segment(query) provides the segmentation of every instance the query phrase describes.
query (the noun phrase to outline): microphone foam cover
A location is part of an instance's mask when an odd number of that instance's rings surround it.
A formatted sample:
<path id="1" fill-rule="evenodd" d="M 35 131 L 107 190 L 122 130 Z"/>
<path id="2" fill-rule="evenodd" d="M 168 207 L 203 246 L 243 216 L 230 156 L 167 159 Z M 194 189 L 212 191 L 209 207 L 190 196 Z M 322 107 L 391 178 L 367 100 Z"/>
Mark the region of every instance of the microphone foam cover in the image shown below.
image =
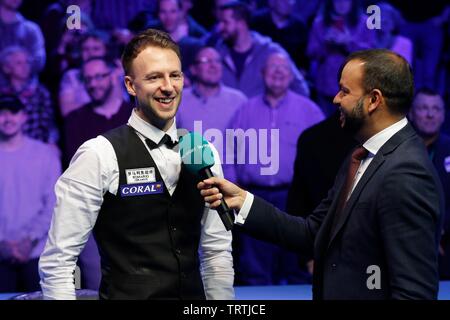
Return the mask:
<path id="1" fill-rule="evenodd" d="M 179 141 L 179 150 L 181 157 L 182 161 L 187 169 L 194 174 L 198 174 L 200 170 L 214 165 L 214 158 L 213 153 L 211 149 L 207 140 L 203 136 L 198 133 L 194 132 L 189 132 L 189 133 L 181 137 Z"/>

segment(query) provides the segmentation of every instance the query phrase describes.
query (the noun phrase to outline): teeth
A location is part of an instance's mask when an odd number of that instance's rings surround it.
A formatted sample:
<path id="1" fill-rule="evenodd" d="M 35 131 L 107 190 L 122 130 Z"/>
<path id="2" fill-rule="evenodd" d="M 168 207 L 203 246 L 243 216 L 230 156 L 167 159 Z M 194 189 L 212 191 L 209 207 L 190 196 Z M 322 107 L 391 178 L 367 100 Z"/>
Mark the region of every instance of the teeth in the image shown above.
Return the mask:
<path id="1" fill-rule="evenodd" d="M 174 99 L 172 98 L 157 98 L 156 100 L 162 103 L 169 103 Z"/>

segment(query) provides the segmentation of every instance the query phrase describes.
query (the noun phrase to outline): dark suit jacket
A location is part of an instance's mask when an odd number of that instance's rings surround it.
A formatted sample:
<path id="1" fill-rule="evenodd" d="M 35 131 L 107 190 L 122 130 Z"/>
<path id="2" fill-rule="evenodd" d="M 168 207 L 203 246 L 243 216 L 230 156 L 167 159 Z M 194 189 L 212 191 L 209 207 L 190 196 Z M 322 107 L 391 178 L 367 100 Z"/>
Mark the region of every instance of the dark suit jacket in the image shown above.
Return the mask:
<path id="1" fill-rule="evenodd" d="M 438 290 L 437 250 L 443 212 L 443 198 L 441 186 L 434 168 L 428 156 L 422 141 L 409 124 L 384 144 L 375 156 L 351 195 L 345 209 L 339 216 L 336 229 L 331 234 L 331 228 L 337 203 L 338 194 L 344 182 L 348 161 L 343 165 L 329 194 L 320 204 L 311 215 L 304 219 L 283 213 L 256 196 L 243 228 L 250 234 L 264 240 L 273 242 L 299 252 L 312 253 L 315 261 L 315 267 L 313 283 L 313 299 L 436 299 Z M 368 274 L 367 268 L 374 265 L 379 266 L 381 273 L 381 289 L 368 289 L 367 282 L 372 273 Z"/>
<path id="2" fill-rule="evenodd" d="M 443 187 L 445 198 L 445 214 L 443 230 L 444 230 L 441 242 L 445 255 L 440 257 L 440 275 L 441 279 L 450 280 L 450 137 L 444 134 L 440 134 L 440 135 L 432 147 L 433 153 L 432 161 L 436 168 Z"/>

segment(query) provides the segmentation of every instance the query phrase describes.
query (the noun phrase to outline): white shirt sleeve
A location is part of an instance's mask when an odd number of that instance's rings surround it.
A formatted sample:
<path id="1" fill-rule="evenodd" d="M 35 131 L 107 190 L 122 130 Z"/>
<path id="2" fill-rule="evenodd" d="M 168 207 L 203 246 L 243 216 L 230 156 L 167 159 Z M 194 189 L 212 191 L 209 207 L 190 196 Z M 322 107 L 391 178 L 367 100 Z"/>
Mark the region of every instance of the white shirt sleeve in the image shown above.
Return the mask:
<path id="1" fill-rule="evenodd" d="M 235 224 L 239 225 L 243 225 L 248 215 L 252 205 L 253 204 L 254 196 L 253 194 L 247 191 L 246 193 L 246 197 L 242 206 L 239 212 L 236 216 L 235 220 Z"/>
<path id="2" fill-rule="evenodd" d="M 226 230 L 216 210 L 205 207 L 204 213 L 201 221 L 202 229 L 199 252 L 200 256 L 201 271 L 206 297 L 209 300 L 230 300 L 235 298 L 233 285 L 234 279 L 234 274 L 232 254 L 232 232 Z M 220 161 L 217 151 L 211 143 L 210 146 L 213 151 L 215 160 L 215 164 L 211 169 L 215 176 L 223 177 Z"/>
<path id="3" fill-rule="evenodd" d="M 109 188 L 113 189 L 111 182 L 118 174 L 118 167 L 114 149 L 106 138 L 100 136 L 84 143 L 78 150 L 74 156 L 69 167 L 57 181 L 55 188 L 57 202 L 55 207 L 46 245 L 39 262 L 40 283 L 45 299 L 75 299 L 74 272 L 78 257 L 88 239 L 96 220 L 103 201 L 103 196 Z"/>

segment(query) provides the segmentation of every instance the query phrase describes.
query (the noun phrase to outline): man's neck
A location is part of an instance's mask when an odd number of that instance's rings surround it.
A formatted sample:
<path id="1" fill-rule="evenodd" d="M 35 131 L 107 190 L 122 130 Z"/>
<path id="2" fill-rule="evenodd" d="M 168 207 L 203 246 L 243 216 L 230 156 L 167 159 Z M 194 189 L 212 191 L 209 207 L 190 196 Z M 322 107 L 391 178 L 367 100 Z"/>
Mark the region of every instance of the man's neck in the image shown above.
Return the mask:
<path id="1" fill-rule="evenodd" d="M 439 133 L 435 133 L 437 134 L 431 136 L 425 135 L 421 135 L 421 139 L 422 138 L 424 142 L 426 147 L 428 147 L 436 141 L 439 135 Z"/>
<path id="2" fill-rule="evenodd" d="M 289 16 L 279 14 L 274 11 L 272 11 L 270 12 L 273 23 L 275 24 L 278 29 L 282 29 L 283 28 L 288 24 L 289 20 Z"/>
<path id="3" fill-rule="evenodd" d="M 27 82 L 26 79 L 20 79 L 14 78 L 10 80 L 11 85 L 14 90 L 14 91 L 19 92 L 25 87 Z"/>
<path id="4" fill-rule="evenodd" d="M 220 84 L 211 85 L 198 82 L 196 82 L 195 85 L 195 90 L 202 96 L 200 97 L 208 98 L 217 94 L 220 88 Z"/>
<path id="5" fill-rule="evenodd" d="M 358 134 L 354 138 L 362 144 L 380 132 L 398 122 L 405 117 L 403 116 L 397 117 L 391 116 L 393 117 L 386 117 L 375 119 L 369 124 L 365 124 Z"/>
<path id="6" fill-rule="evenodd" d="M 0 137 L 0 149 L 5 151 L 10 152 L 14 151 L 21 147 L 23 143 L 23 136 L 22 132 L 18 133 L 12 137 L 4 138 L 1 134 Z"/>
<path id="7" fill-rule="evenodd" d="M 119 111 L 122 104 L 122 100 L 120 99 L 115 98 L 113 99 L 109 99 L 104 103 L 100 105 L 94 107 L 94 112 L 98 114 L 102 115 L 109 119 L 113 116 Z"/>
<path id="8" fill-rule="evenodd" d="M 287 91 L 280 95 L 275 95 L 267 91 L 266 90 L 265 97 L 269 104 L 272 108 L 276 108 L 279 104 L 282 99 L 286 96 L 287 92 Z"/>
<path id="9" fill-rule="evenodd" d="M 248 29 L 247 29 L 241 33 L 239 33 L 235 42 L 233 46 L 233 50 L 237 52 L 242 53 L 246 52 L 251 49 L 253 43 L 251 35 Z"/>
<path id="10" fill-rule="evenodd" d="M 0 6 L 0 20 L 4 23 L 8 24 L 17 21 L 18 17 L 18 12 L 10 10 L 2 6 Z"/>
<path id="11" fill-rule="evenodd" d="M 143 120 L 153 126 L 165 132 L 169 131 L 168 130 L 172 125 L 174 121 L 174 117 L 166 121 L 158 119 L 156 119 L 150 120 L 142 110 L 141 108 L 137 108 L 136 110 L 136 114 Z"/>

